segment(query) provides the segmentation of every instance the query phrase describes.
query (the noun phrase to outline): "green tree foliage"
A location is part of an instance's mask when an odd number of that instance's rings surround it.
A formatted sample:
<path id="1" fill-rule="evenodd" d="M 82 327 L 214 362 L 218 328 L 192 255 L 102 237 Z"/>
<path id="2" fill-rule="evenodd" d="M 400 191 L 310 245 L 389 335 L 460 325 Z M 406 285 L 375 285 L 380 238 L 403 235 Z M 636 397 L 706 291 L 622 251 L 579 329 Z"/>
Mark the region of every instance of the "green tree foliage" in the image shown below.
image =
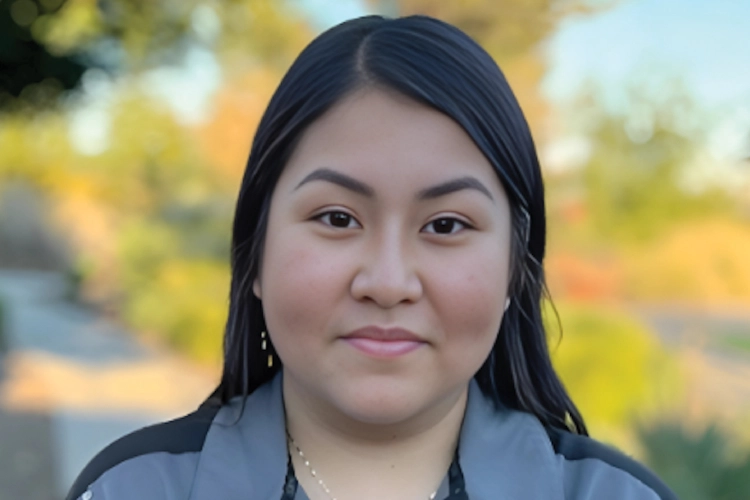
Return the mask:
<path id="1" fill-rule="evenodd" d="M 132 74 L 163 65 L 177 63 L 192 46 L 200 45 L 208 47 L 225 60 L 227 69 L 245 68 L 249 65 L 269 65 L 278 69 L 285 67 L 310 36 L 310 30 L 297 11 L 289 7 L 287 3 L 270 0 L 229 0 L 218 2 L 195 0 L 8 0 L 0 2 L 0 110 L 17 108 L 19 104 L 49 108 L 55 105 L 61 91 L 76 88 L 86 69 L 93 67 L 106 68 L 118 74 Z"/>
<path id="2" fill-rule="evenodd" d="M 62 90 L 74 88 L 77 84 L 86 68 L 72 53 L 57 53 L 48 49 L 38 35 L 40 24 L 60 10 L 61 1 L 57 0 L 36 1 L 32 0 L 14 0 L 0 2 L 0 112 L 14 107 L 16 99 L 20 98 L 25 105 L 44 106 L 52 106 Z"/>
<path id="3" fill-rule="evenodd" d="M 216 365 L 221 359 L 221 339 L 228 306 L 229 274 L 224 263 L 209 260 L 176 258 L 172 256 L 169 260 L 159 262 L 147 279 L 139 284 L 124 305 L 123 314 L 130 324 L 141 331 L 150 334 L 193 359 Z"/>
<path id="4" fill-rule="evenodd" d="M 171 61 L 178 57 L 191 41 L 198 41 L 215 47 L 222 54 L 230 53 L 255 63 L 284 66 L 294 56 L 309 33 L 309 29 L 297 12 L 289 7 L 287 2 L 276 2 L 272 0 L 228 0 L 220 2 L 206 2 L 202 0 L 102 0 L 95 4 L 87 0 L 68 0 L 80 4 L 81 8 L 96 9 L 96 14 L 90 15 L 98 20 L 93 40 L 112 40 L 130 71 Z"/>
<path id="5" fill-rule="evenodd" d="M 639 132 L 647 135 L 637 136 L 628 132 L 628 124 L 615 118 L 605 118 L 592 138 L 593 153 L 584 170 L 583 176 L 587 198 L 587 206 L 596 232 L 605 238 L 614 237 L 631 241 L 641 241 L 654 237 L 669 227 L 699 216 L 705 216 L 729 208 L 726 194 L 714 188 L 695 192 L 685 188 L 684 178 L 686 169 L 695 151 L 695 147 L 691 139 L 680 134 L 657 122 L 651 131 Z"/>
<path id="6" fill-rule="evenodd" d="M 118 279 L 105 295 L 118 297 L 126 320 L 137 329 L 156 335 L 171 345 L 199 359 L 215 362 L 218 351 L 208 346 L 218 346 L 227 307 L 230 224 L 234 194 L 223 189 L 213 172 L 212 166 L 196 147 L 193 132 L 179 125 L 171 114 L 146 98 L 136 95 L 123 100 L 113 111 L 112 140 L 110 147 L 87 166 L 89 179 L 95 179 L 100 199 L 116 213 L 117 229 L 114 234 L 114 259 Z"/>
<path id="7" fill-rule="evenodd" d="M 553 363 L 595 437 L 612 442 L 634 452 L 633 442 L 628 441 L 632 423 L 637 420 L 647 418 L 678 403 L 682 389 L 681 375 L 677 364 L 650 330 L 625 312 L 616 308 L 569 303 L 561 303 L 557 306 L 562 327 L 562 336 L 550 339 Z M 547 307 L 545 317 L 550 332 L 559 332 L 553 311 Z"/>
<path id="8" fill-rule="evenodd" d="M 174 61 L 191 41 L 218 45 L 220 50 L 239 50 L 245 58 L 264 63 L 287 63 L 295 53 L 301 40 L 309 31 L 299 14 L 285 3 L 268 0 L 228 0 L 220 2 L 206 2 L 201 0 L 101 0 L 97 2 L 89 0 L 68 0 L 58 14 L 44 23 L 39 29 L 39 37 L 49 46 L 59 51 L 68 51 L 75 47 L 85 47 L 108 64 L 115 64 L 130 72 Z"/>
<path id="9" fill-rule="evenodd" d="M 633 91 L 620 112 L 610 111 L 594 92 L 587 95 L 588 102 L 578 102 L 569 117 L 570 127 L 587 137 L 590 153 L 581 165 L 546 174 L 550 248 L 558 254 L 548 259 L 551 281 L 574 291 L 585 287 L 574 285 L 587 282 L 608 285 L 598 288 L 599 298 L 625 298 L 641 301 L 698 303 L 707 306 L 735 304 L 744 308 L 750 296 L 750 267 L 745 256 L 750 232 L 742 207 L 745 202 L 739 189 L 729 189 L 721 171 L 737 174 L 731 165 L 719 165 L 704 152 L 705 136 L 700 120 L 708 115 L 697 108 L 677 87 L 669 86 L 656 93 L 648 88 L 639 88 Z M 574 276 L 581 267 L 590 274 Z M 576 255 L 573 259 L 560 259 L 561 255 Z"/>
<path id="10" fill-rule="evenodd" d="M 49 219 L 62 227 L 75 252 L 74 267 L 69 273 L 85 298 L 115 311 L 127 324 L 200 360 L 217 362 L 227 307 L 230 226 L 238 179 L 229 180 L 227 170 L 196 137 L 213 120 L 195 127 L 180 122 L 173 110 L 146 89 L 140 76 L 151 69 L 178 63 L 195 46 L 214 52 L 228 87 L 248 73 L 279 74 L 310 36 L 310 29 L 289 3 L 269 0 L 188 1 L 72 0 L 56 3 L 54 9 L 43 10 L 41 3 L 52 5 L 53 0 L 40 0 L 34 18 L 25 23 L 30 39 L 49 54 L 87 54 L 86 64 L 110 69 L 111 93 L 106 103 L 107 142 L 99 153 L 82 152 L 72 145 L 68 112 L 79 100 L 68 98 L 63 106 L 29 109 L 18 105 L 0 112 L 0 184 L 31 186 L 27 191 L 50 201 Z M 254 131 L 249 128 L 240 135 L 233 131 L 234 142 L 248 143 Z M 244 124 L 225 120 L 219 128 L 238 127 Z M 231 136 L 213 129 L 213 141 Z M 0 11 L 7 12 L 8 2 L 0 2 Z M 35 60 L 27 58 L 21 62 L 34 65 Z M 266 95 L 266 87 L 253 90 Z M 231 172 L 240 171 L 243 160 Z"/>
<path id="11" fill-rule="evenodd" d="M 623 102 L 624 111 L 612 111 L 592 89 L 577 102 L 568 119 L 571 128 L 584 135 L 590 147 L 588 156 L 582 166 L 547 175 L 547 183 L 552 235 L 556 237 L 597 242 L 609 247 L 650 242 L 669 231 L 695 219 L 732 215 L 738 203 L 718 182 L 697 181 L 696 169 L 705 169 L 699 156 L 704 139 L 701 127 L 689 123 L 704 115 L 677 86 L 668 90 L 668 97 L 655 95 L 647 88 L 635 88 Z"/>
<path id="12" fill-rule="evenodd" d="M 733 453 L 731 439 L 715 426 L 711 426 L 700 433 L 691 433 L 678 423 L 672 422 L 662 422 L 652 426 L 640 428 L 639 436 L 646 453 L 645 458 L 648 464 L 675 492 L 681 500 L 744 500 L 750 497 L 750 453 Z"/>

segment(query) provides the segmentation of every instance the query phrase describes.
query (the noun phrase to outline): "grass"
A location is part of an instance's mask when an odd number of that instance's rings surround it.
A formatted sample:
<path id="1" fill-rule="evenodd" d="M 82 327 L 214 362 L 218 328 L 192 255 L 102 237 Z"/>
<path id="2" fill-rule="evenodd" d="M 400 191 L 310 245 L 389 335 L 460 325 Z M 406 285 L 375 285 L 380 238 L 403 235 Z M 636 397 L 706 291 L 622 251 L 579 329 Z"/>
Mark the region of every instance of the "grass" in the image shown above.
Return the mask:
<path id="1" fill-rule="evenodd" d="M 746 334 L 732 334 L 719 336 L 716 341 L 717 346 L 723 349 L 730 350 L 733 352 L 741 352 L 746 354 L 750 354 L 750 331 Z"/>

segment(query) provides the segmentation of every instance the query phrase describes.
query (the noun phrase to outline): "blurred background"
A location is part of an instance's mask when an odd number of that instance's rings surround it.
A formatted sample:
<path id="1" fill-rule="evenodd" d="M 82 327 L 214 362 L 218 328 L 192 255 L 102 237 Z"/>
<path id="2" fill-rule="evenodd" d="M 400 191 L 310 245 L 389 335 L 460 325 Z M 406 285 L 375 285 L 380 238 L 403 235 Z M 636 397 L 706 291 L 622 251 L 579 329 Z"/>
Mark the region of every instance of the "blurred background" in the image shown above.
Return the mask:
<path id="1" fill-rule="evenodd" d="M 685 499 L 750 499 L 750 64 L 750 2 L 742 0 L 341 0 L 0 0 L 0 498 L 62 498 L 80 469 L 103 445 L 133 429 L 192 411 L 217 383 L 229 282 L 228 253 L 232 212 L 254 129 L 275 86 L 295 56 L 317 33 L 345 19 L 367 13 L 433 15 L 455 24 L 476 38 L 498 61 L 515 90 L 533 130 L 546 177 L 549 221 L 548 280 L 556 308 L 546 308 L 554 360 L 594 435 L 647 463 Z"/>

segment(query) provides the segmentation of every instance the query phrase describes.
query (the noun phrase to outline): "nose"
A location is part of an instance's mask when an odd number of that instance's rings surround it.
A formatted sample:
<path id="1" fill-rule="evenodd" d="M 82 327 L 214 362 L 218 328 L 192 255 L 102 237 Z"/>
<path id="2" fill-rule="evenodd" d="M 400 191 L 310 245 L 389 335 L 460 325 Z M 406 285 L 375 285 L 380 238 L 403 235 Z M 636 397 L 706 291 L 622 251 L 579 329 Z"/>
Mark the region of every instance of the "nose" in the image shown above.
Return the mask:
<path id="1" fill-rule="evenodd" d="M 419 300 L 423 292 L 422 284 L 415 265 L 415 260 L 405 248 L 404 243 L 395 238 L 391 238 L 387 241 L 370 242 L 368 249 L 362 255 L 361 264 L 351 284 L 351 293 L 354 298 L 360 301 L 371 301 L 384 309 L 391 308 L 403 303 L 413 303 Z"/>

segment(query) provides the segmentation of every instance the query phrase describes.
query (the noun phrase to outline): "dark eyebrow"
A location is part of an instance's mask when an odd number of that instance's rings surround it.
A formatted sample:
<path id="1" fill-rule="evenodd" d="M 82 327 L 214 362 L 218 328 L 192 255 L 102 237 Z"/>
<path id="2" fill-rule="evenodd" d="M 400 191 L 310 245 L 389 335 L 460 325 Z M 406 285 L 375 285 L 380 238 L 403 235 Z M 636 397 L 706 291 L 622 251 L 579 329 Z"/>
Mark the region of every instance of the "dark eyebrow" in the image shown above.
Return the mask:
<path id="1" fill-rule="evenodd" d="M 472 189 L 480 192 L 494 202 L 494 198 L 488 189 L 477 179 L 470 176 L 466 176 L 435 185 L 427 188 L 419 192 L 418 199 L 432 199 L 453 193 L 465 189 Z"/>
<path id="2" fill-rule="evenodd" d="M 330 182 L 367 197 L 374 197 L 375 193 L 374 189 L 370 186 L 354 178 L 340 172 L 327 168 L 320 168 L 307 175 L 294 189 L 295 190 L 307 183 L 318 180 Z M 466 189 L 472 189 L 480 192 L 494 202 L 494 198 L 488 189 L 476 178 L 469 176 L 454 179 L 423 189 L 417 194 L 417 198 L 421 200 L 427 200 L 436 198 Z"/>
<path id="3" fill-rule="evenodd" d="M 373 188 L 366 184 L 360 181 L 342 173 L 326 168 L 320 168 L 307 175 L 294 189 L 295 190 L 299 188 L 303 185 L 312 181 L 320 180 L 327 181 L 367 197 L 373 197 L 375 193 Z"/>

